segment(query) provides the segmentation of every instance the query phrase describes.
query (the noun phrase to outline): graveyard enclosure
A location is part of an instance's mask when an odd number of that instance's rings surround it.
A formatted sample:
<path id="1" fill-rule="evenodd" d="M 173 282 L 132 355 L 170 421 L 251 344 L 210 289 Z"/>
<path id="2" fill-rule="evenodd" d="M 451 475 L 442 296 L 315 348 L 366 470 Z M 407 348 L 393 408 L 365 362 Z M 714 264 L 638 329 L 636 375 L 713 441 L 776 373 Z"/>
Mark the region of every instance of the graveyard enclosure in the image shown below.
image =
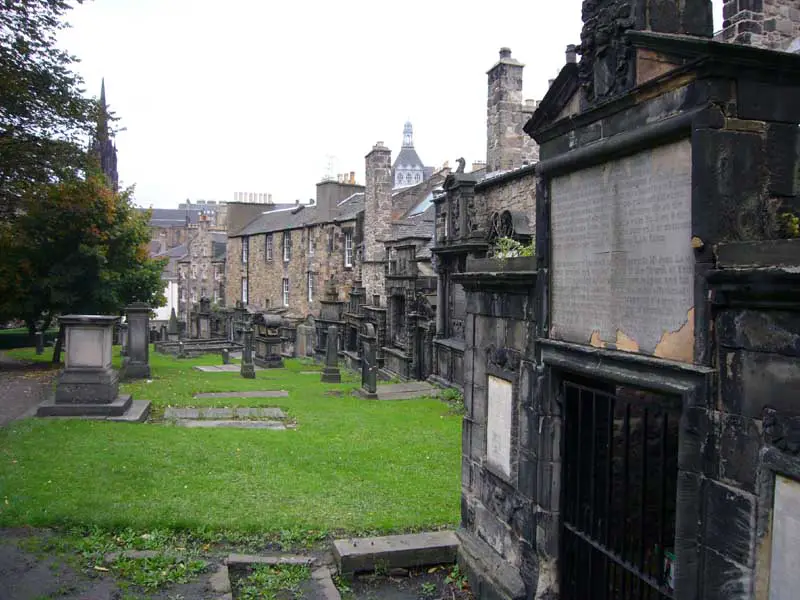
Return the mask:
<path id="1" fill-rule="evenodd" d="M 436 202 L 437 331 L 433 377 L 448 383 L 463 381 L 466 410 L 462 434 L 462 509 L 460 561 L 479 597 L 591 600 L 595 598 L 765 598 L 797 587 L 796 573 L 781 554 L 797 522 L 800 362 L 799 247 L 795 241 L 771 241 L 783 234 L 781 214 L 798 209 L 800 161 L 800 57 L 680 35 L 632 31 L 611 40 L 612 56 L 595 51 L 590 43 L 605 25 L 593 13 L 586 15 L 586 51 L 581 65 L 568 61 L 524 129 L 539 143 L 535 197 L 535 233 L 512 203 L 534 174 L 527 167 L 480 180 L 468 174 L 451 174 Z M 490 259 L 493 236 L 507 235 L 502 223 L 520 223 L 510 237 L 536 240 L 534 258 Z M 664 15 L 654 10 L 633 16 L 656 22 Z M 659 3 L 642 0 L 635 10 Z"/>

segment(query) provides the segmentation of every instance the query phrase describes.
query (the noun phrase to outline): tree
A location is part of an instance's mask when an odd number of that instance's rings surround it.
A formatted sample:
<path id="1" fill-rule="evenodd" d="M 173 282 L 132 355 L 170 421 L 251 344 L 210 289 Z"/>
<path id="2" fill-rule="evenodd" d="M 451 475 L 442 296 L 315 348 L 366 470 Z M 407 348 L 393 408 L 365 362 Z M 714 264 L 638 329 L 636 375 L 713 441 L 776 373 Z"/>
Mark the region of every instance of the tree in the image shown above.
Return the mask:
<path id="1" fill-rule="evenodd" d="M 149 214 L 137 211 L 131 202 L 132 189 L 114 193 L 102 174 L 92 170 L 86 178 L 74 177 L 61 182 L 40 185 L 22 198 L 19 213 L 13 222 L 0 222 L 0 313 L 24 319 L 32 333 L 40 322 L 46 328 L 57 314 L 77 313 L 92 314 L 120 314 L 127 304 L 140 300 L 157 307 L 165 304 L 161 276 L 166 260 L 150 258 L 148 248 L 150 238 L 148 224 Z"/>
<path id="2" fill-rule="evenodd" d="M 96 122 L 98 108 L 96 102 L 83 97 L 82 78 L 70 70 L 77 59 L 55 46 L 56 32 L 67 26 L 62 17 L 73 7 L 67 0 L 0 0 L 0 122 L 0 222 L 12 218 L 26 194 L 38 185 L 74 175 L 79 170 L 86 168 L 85 140 Z M 84 0 L 75 0 L 79 5 Z"/>

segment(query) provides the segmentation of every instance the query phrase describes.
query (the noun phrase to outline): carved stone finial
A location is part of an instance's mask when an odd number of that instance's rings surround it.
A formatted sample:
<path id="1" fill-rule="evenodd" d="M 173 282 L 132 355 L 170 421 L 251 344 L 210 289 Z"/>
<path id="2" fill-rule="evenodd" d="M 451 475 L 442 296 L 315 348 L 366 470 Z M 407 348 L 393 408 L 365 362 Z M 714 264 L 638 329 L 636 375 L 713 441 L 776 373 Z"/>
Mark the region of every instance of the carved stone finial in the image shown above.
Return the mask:
<path id="1" fill-rule="evenodd" d="M 465 169 L 465 159 L 462 157 L 457 159 L 458 166 L 456 172 L 457 173 L 464 173 Z"/>

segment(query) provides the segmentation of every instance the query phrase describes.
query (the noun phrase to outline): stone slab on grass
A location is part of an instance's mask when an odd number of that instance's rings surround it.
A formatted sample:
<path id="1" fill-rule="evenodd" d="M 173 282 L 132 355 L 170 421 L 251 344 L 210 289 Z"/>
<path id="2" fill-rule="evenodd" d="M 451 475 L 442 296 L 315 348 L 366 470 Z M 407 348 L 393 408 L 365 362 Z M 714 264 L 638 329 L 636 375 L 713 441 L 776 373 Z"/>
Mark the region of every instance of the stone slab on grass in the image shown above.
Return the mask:
<path id="1" fill-rule="evenodd" d="M 233 364 L 221 365 L 202 365 L 192 367 L 196 370 L 209 373 L 215 373 L 224 372 L 228 373 L 235 372 L 240 372 L 241 366 Z M 255 370 L 258 371 L 263 370 L 261 367 L 255 367 Z"/>
<path id="2" fill-rule="evenodd" d="M 198 399 L 229 398 L 265 398 L 288 397 L 289 393 L 284 390 L 265 390 L 257 391 L 243 391 L 225 392 L 203 393 L 195 394 L 194 398 Z"/>
<path id="3" fill-rule="evenodd" d="M 426 382 L 417 381 L 419 382 L 411 382 L 396 384 L 377 385 L 377 400 L 394 400 L 411 399 L 421 397 L 437 397 L 440 392 L 439 388 Z"/>
<path id="4" fill-rule="evenodd" d="M 164 415 L 164 419 L 213 419 L 254 418 L 277 419 L 285 419 L 287 416 L 282 409 L 275 407 L 258 407 L 254 408 L 246 407 L 220 408 L 184 408 L 166 407 Z"/>
<path id="5" fill-rule="evenodd" d="M 459 543 L 455 533 L 451 531 L 441 531 L 381 537 L 340 539 L 334 541 L 334 555 L 340 572 L 348 574 L 375 570 L 376 564 L 389 568 L 414 568 L 423 566 L 455 562 Z"/>
<path id="6" fill-rule="evenodd" d="M 284 564 L 310 566 L 316 561 L 313 556 L 294 555 L 290 554 L 262 555 L 230 554 L 224 562 L 230 568 L 245 567 L 255 565 L 280 565 Z"/>
<path id="7" fill-rule="evenodd" d="M 256 420 L 222 420 L 200 419 L 179 419 L 174 422 L 179 426 L 190 428 L 229 428 L 252 429 L 260 429 L 283 430 L 287 429 L 286 424 L 280 421 Z"/>

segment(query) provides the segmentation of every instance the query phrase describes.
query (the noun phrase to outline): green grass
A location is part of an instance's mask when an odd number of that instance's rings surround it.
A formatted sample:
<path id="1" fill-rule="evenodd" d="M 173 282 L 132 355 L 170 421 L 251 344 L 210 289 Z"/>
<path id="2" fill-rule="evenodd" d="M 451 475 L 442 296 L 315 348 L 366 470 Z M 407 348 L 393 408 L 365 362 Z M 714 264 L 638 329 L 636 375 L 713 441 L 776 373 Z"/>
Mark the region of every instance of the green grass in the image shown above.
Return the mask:
<path id="1" fill-rule="evenodd" d="M 295 430 L 189 429 L 158 423 L 140 425 L 92 421 L 27 419 L 0 429 L 0 526 L 93 526 L 119 528 L 241 532 L 301 537 L 303 531 L 385 532 L 455 525 L 458 520 L 460 488 L 460 419 L 442 402 L 430 399 L 383 402 L 365 400 L 349 394 L 357 386 L 357 378 L 343 369 L 343 384 L 321 384 L 317 376 L 298 374 L 310 368 L 306 361 L 287 360 L 285 369 L 258 371 L 255 380 L 242 379 L 237 373 L 204 373 L 191 369 L 196 364 L 220 364 L 219 355 L 178 360 L 151 352 L 152 381 L 122 385 L 122 390 L 152 401 L 156 418 L 166 406 L 280 406 L 298 423 Z M 193 400 L 193 393 L 259 389 L 288 390 L 289 398 Z M 36 357 L 32 349 L 11 351 L 12 356 L 47 360 L 50 356 Z M 325 394 L 338 389 L 342 396 Z"/>
<path id="2" fill-rule="evenodd" d="M 273 600 L 278 597 L 278 593 L 282 593 L 283 597 L 296 597 L 296 593 L 300 591 L 300 585 L 311 576 L 309 567 L 301 565 L 258 565 L 253 568 L 249 575 L 239 581 L 237 598 L 241 600 Z"/>

